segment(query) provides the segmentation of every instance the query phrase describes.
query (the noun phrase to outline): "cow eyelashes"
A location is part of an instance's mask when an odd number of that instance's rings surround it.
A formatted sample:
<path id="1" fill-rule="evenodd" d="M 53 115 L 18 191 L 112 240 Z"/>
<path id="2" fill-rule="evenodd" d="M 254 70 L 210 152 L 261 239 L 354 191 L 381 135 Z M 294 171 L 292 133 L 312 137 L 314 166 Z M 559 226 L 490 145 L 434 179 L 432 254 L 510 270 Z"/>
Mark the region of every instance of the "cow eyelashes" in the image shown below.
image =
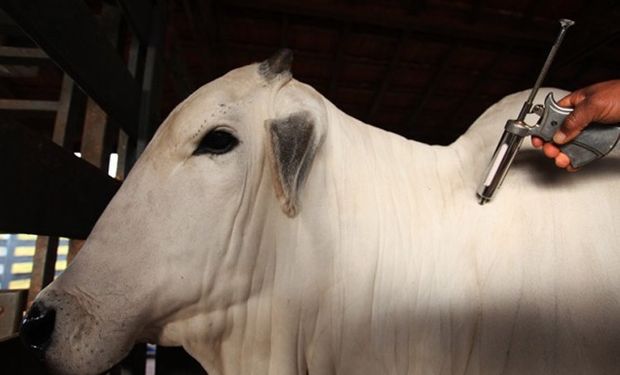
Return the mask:
<path id="1" fill-rule="evenodd" d="M 206 134 L 202 139 L 193 154 L 193 155 L 212 154 L 217 155 L 226 153 L 232 150 L 239 144 L 239 140 L 229 132 L 221 129 L 215 129 Z"/>

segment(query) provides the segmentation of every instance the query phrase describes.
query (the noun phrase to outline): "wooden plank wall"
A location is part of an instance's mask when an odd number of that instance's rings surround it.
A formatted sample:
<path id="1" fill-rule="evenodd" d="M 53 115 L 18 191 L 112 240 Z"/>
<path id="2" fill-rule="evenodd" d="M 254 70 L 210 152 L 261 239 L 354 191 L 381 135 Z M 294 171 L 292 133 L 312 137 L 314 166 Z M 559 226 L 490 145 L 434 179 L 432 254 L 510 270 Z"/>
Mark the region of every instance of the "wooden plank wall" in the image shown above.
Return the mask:
<path id="1" fill-rule="evenodd" d="M 119 1 L 120 7 L 104 4 L 99 16 L 95 16 L 82 0 L 62 0 L 51 2 L 36 0 L 0 0 L 0 6 L 41 49 L 0 47 L 0 64 L 38 65 L 50 58 L 65 72 L 57 101 L 0 99 L 0 111 L 46 111 L 55 113 L 54 126 L 49 138 L 28 130 L 24 124 L 0 122 L 0 167 L 14 184 L 0 184 L 0 197 L 11 197 L 0 212 L 0 232 L 37 234 L 28 302 L 32 302 L 38 292 L 54 278 L 59 236 L 71 238 L 67 258 L 71 261 L 101 213 L 120 185 L 120 180 L 106 176 L 109 153 L 115 150 L 119 155 L 117 178 L 122 179 L 156 129 L 159 119 L 158 108 L 161 97 L 162 55 L 161 51 L 165 26 L 162 2 L 140 1 Z M 16 364 L 9 373 L 46 373 L 23 349 L 14 333 L 0 343 L 0 362 Z M 146 347 L 138 344 L 127 359 L 109 374 L 144 374 Z M 79 133 L 81 159 L 74 156 L 71 141 Z M 21 310 L 22 305 L 0 307 Z M 8 25 L 5 29 L 15 33 L 15 28 Z"/>

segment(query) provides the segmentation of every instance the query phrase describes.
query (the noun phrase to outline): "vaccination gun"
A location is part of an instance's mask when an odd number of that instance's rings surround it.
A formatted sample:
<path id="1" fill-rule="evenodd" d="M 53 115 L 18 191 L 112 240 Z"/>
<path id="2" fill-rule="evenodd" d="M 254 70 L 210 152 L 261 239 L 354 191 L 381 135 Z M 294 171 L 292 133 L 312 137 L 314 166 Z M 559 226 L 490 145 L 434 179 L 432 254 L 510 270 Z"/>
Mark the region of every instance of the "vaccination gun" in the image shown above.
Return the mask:
<path id="1" fill-rule="evenodd" d="M 558 106 L 551 92 L 547 95 L 542 105 L 533 105 L 534 98 L 543 81 L 568 28 L 574 24 L 572 20 L 560 19 L 561 30 L 549 53 L 542 69 L 532 89 L 517 118 L 508 120 L 502 136 L 486 170 L 482 181 L 477 191 L 478 198 L 481 205 L 490 201 L 500 187 L 525 137 L 530 136 L 537 136 L 547 141 L 551 141 L 556 131 L 573 109 Z M 614 125 L 591 124 L 586 128 L 572 141 L 558 147 L 570 158 L 572 167 L 579 168 L 609 153 L 616 145 L 620 137 L 620 126 Z M 532 113 L 538 115 L 540 120 L 534 125 L 530 125 L 524 122 L 526 116 Z"/>

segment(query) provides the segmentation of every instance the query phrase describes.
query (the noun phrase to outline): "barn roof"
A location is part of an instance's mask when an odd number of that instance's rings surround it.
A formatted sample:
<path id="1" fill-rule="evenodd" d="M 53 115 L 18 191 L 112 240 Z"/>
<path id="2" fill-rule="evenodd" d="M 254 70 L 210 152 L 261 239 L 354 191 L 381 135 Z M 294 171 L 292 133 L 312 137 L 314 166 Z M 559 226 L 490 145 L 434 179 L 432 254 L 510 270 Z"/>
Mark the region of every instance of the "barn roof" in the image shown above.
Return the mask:
<path id="1" fill-rule="evenodd" d="M 491 0 L 386 0 L 382 1 L 312 0 L 293 2 L 280 0 L 252 1 L 237 0 L 221 1 L 177 0 L 167 2 L 164 53 L 164 86 L 161 113 L 162 118 L 191 90 L 238 66 L 264 59 L 282 46 L 295 50 L 293 72 L 296 78 L 313 86 L 344 111 L 366 122 L 413 139 L 435 144 L 448 144 L 460 135 L 487 107 L 507 94 L 531 87 L 559 29 L 558 18 L 572 18 L 578 23 L 570 31 L 545 83 L 570 90 L 602 80 L 618 78 L 620 58 L 620 5 L 615 1 L 556 0 L 543 2 L 530 0 L 507 1 Z M 56 100 L 62 75 L 56 66 L 41 63 L 36 74 L 23 71 L 16 74 L 4 73 L 0 80 L 0 97 Z M 53 115 L 40 111 L 12 112 L 2 117 L 47 129 L 53 122 Z M 31 45 L 27 38 L 9 33 L 5 24 L 5 43 L 21 46 Z M 93 0 L 87 2 L 94 14 L 100 14 L 107 3 Z"/>

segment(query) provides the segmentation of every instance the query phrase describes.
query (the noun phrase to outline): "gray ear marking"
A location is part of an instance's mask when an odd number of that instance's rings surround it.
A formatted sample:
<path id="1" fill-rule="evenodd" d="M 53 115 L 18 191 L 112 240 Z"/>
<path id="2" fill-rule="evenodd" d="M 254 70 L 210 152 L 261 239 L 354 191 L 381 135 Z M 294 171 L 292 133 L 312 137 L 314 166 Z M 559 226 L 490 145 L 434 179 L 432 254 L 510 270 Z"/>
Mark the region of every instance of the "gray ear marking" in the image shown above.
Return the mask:
<path id="1" fill-rule="evenodd" d="M 272 120 L 268 122 L 268 128 L 272 169 L 276 194 L 282 205 L 283 210 L 289 217 L 294 217 L 298 211 L 298 194 L 308 174 L 317 147 L 316 142 L 315 127 L 312 118 L 308 112 L 298 112 L 281 119 Z"/>
<path id="2" fill-rule="evenodd" d="M 259 74 L 265 78 L 265 79 L 270 80 L 279 75 L 283 73 L 290 73 L 290 70 L 293 58 L 293 52 L 289 49 L 279 49 L 276 53 L 266 60 L 259 64 Z"/>

